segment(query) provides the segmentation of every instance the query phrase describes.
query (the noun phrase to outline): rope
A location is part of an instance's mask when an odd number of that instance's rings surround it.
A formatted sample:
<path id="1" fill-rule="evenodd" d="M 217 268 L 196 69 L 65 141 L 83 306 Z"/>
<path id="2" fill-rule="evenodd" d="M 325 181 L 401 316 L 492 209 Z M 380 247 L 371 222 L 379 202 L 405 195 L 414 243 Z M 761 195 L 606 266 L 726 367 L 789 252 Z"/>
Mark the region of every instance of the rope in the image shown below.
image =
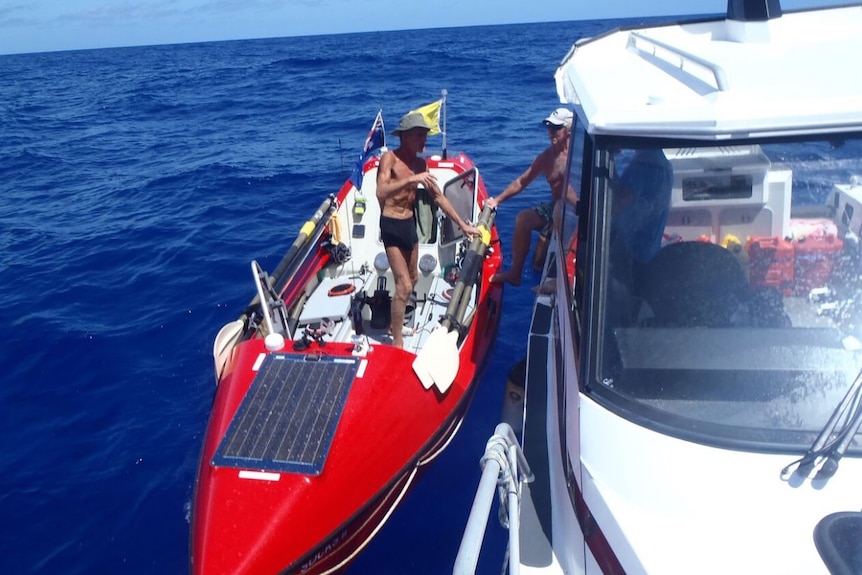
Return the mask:
<path id="1" fill-rule="evenodd" d="M 497 482 L 499 503 L 498 520 L 504 528 L 509 528 L 509 517 L 508 494 L 513 493 L 517 494 L 520 501 L 520 493 L 515 487 L 516 483 L 515 479 L 516 471 L 512 470 L 507 456 L 509 445 L 505 437 L 495 434 L 487 441 L 485 454 L 480 460 L 480 465 L 483 470 L 487 462 L 492 459 L 499 465 L 500 469 Z"/>

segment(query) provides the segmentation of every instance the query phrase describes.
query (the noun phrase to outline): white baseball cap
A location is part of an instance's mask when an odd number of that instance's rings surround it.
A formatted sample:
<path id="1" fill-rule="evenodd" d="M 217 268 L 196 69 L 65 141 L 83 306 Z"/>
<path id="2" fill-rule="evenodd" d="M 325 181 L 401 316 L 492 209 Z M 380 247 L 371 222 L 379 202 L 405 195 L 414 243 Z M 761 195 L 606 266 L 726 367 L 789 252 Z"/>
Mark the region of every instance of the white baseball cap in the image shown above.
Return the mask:
<path id="1" fill-rule="evenodd" d="M 573 118 L 573 114 L 572 111 L 566 108 L 557 108 L 542 122 L 547 125 L 571 127 Z"/>

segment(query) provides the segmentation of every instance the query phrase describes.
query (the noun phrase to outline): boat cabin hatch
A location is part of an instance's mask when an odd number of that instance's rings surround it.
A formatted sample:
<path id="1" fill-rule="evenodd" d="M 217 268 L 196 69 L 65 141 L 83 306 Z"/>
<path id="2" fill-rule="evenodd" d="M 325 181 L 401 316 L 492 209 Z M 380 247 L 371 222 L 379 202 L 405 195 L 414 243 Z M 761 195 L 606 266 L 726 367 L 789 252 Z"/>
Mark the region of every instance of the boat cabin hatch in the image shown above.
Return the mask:
<path id="1" fill-rule="evenodd" d="M 478 169 L 474 167 L 445 183 L 442 191 L 460 217 L 465 221 L 473 222 L 477 215 L 474 211 L 477 204 L 478 184 Z M 445 246 L 461 241 L 464 237 L 463 231 L 449 218 L 444 215 L 441 219 L 441 244 Z"/>

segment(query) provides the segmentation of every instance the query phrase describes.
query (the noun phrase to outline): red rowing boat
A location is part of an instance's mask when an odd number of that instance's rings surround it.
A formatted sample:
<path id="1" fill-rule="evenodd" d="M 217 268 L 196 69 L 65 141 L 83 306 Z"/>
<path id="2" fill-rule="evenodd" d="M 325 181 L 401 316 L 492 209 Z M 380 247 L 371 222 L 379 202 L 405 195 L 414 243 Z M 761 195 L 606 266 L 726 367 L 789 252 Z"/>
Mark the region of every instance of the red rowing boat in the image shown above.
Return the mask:
<path id="1" fill-rule="evenodd" d="M 483 234 L 471 240 L 429 205 L 416 206 L 417 217 L 427 224 L 420 238 L 420 278 L 405 321 L 404 349 L 392 347 L 387 312 L 395 285 L 378 235 L 379 208 L 374 189 L 381 148 L 375 145 L 383 128 L 379 114 L 356 173 L 316 211 L 271 275 L 251 262 L 257 294 L 240 318 L 223 327 L 214 344 L 217 389 L 203 445 L 194 498 L 191 561 L 192 574 L 316 574 L 336 572 L 349 564 L 383 525 L 423 469 L 447 446 L 462 422 L 497 334 L 503 287 L 488 280 L 502 262 L 492 211 L 479 211 L 487 193 L 477 168 L 464 153 L 435 155 L 425 158 L 451 203 L 465 220 L 475 222 Z"/>

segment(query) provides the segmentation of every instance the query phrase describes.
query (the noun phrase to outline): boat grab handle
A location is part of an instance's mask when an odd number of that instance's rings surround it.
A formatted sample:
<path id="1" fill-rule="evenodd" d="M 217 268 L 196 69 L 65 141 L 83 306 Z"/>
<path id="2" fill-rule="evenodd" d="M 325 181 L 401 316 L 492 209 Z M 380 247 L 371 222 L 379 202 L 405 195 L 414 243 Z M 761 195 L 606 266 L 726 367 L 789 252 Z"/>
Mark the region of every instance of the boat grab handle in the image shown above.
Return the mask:
<path id="1" fill-rule="evenodd" d="M 688 62 L 704 69 L 712 74 L 718 90 L 724 92 L 729 90 L 727 79 L 724 71 L 719 65 L 665 43 L 636 32 L 631 32 L 628 39 L 627 47 L 643 54 L 647 54 L 664 60 L 670 64 L 675 64 L 667 58 L 661 58 L 658 53 L 658 47 L 678 57 L 679 61 L 676 65 L 681 71 L 686 72 L 684 65 Z M 642 43 L 648 45 L 642 47 Z M 688 72 L 690 76 L 694 75 Z"/>

